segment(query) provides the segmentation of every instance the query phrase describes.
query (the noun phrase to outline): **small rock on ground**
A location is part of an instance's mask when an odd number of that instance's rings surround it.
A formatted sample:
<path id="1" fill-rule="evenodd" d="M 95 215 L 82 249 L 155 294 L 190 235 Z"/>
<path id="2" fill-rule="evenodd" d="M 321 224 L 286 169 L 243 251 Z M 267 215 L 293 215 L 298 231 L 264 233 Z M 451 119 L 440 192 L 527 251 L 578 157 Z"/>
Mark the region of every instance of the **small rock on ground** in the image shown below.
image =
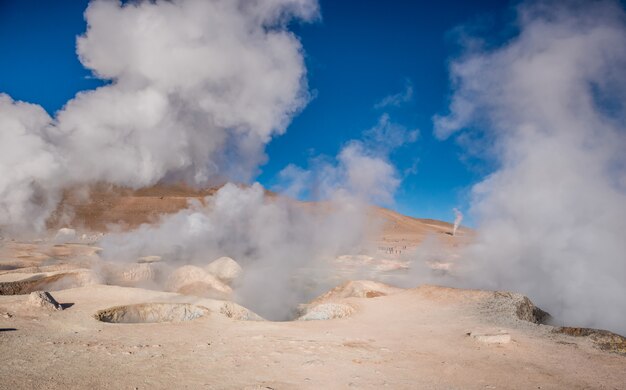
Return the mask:
<path id="1" fill-rule="evenodd" d="M 43 291 L 35 291 L 30 294 L 28 299 L 28 303 L 33 306 L 40 307 L 49 310 L 63 310 L 63 308 L 52 296 L 49 292 Z"/>

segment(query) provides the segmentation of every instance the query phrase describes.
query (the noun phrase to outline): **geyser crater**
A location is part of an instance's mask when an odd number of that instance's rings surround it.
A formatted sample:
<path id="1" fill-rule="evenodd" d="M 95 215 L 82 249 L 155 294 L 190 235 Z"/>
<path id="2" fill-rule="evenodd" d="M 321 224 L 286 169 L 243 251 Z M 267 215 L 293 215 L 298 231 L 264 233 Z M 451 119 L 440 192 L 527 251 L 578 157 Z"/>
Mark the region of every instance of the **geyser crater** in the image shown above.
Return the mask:
<path id="1" fill-rule="evenodd" d="M 210 311 L 204 307 L 183 303 L 142 303 L 122 306 L 118 306 L 98 311 L 93 317 L 99 321 L 113 323 L 150 323 L 173 322 L 180 322 L 193 320 L 208 315 Z"/>

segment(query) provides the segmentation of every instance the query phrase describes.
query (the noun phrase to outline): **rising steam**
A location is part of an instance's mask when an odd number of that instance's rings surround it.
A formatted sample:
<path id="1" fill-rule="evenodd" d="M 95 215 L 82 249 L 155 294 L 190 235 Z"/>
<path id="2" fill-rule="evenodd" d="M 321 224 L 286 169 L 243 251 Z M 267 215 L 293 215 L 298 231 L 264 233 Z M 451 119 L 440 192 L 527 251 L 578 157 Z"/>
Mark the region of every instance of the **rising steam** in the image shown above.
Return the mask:
<path id="1" fill-rule="evenodd" d="M 309 208 L 283 198 L 267 197 L 262 187 L 256 184 L 248 188 L 241 188 L 228 183 L 213 196 L 206 199 L 206 206 L 195 202 L 190 208 L 171 215 L 163 216 L 158 225 L 144 225 L 135 231 L 107 235 L 100 243 L 104 250 L 103 255 L 107 260 L 133 262 L 140 256 L 159 255 L 171 265 L 178 266 L 186 264 L 205 266 L 218 257 L 229 256 L 235 259 L 242 265 L 244 272 L 236 287 L 236 300 L 268 319 L 286 319 L 291 317 L 297 304 L 308 301 L 337 282 L 329 278 L 330 263 L 340 254 L 354 253 L 360 250 L 368 233 L 365 213 L 362 205 L 352 199 L 335 199 L 328 209 Z"/>
<path id="2" fill-rule="evenodd" d="M 470 150 L 493 156 L 498 166 L 495 172 L 473 188 L 472 211 L 479 219 L 479 238 L 467 253 L 465 274 L 472 286 L 521 291 L 555 316 L 557 321 L 569 324 L 606 328 L 626 334 L 626 241 L 624 237 L 626 214 L 626 113 L 624 105 L 626 89 L 626 15 L 617 1 L 569 2 L 532 1 L 518 7 L 518 36 L 492 50 L 476 50 L 477 44 L 451 66 L 451 74 L 455 90 L 448 116 L 435 118 L 436 133 L 441 139 L 458 133 L 458 140 Z"/>
<path id="3" fill-rule="evenodd" d="M 291 19 L 312 20 L 319 15 L 316 0 L 229 1 L 192 0 L 121 2 L 93 0 L 86 11 L 87 31 L 77 39 L 79 60 L 98 77 L 109 82 L 96 90 L 80 92 L 52 118 L 38 105 L 13 101 L 9 96 L 0 94 L 0 229 L 16 232 L 32 229 L 41 231 L 59 200 L 61 191 L 69 186 L 102 182 L 138 188 L 169 180 L 182 181 L 199 186 L 229 181 L 250 182 L 265 158 L 264 147 L 275 136 L 284 132 L 292 117 L 307 103 L 308 95 L 302 49 L 298 38 L 286 29 Z M 233 256 L 245 269 L 236 287 L 237 300 L 269 318 L 288 319 L 294 306 L 336 283 L 325 272 L 330 261 L 342 254 L 359 252 L 374 226 L 366 220 L 366 202 L 391 203 L 401 179 L 388 158 L 394 149 L 415 141 L 419 133 L 392 122 L 384 113 L 376 126 L 365 132 L 362 139 L 350 141 L 331 160 L 305 168 L 290 165 L 281 173 L 277 187 L 296 197 L 326 200 L 325 206 L 313 209 L 279 197 L 268 197 L 258 183 L 246 188 L 228 184 L 202 202 L 191 203 L 188 209 L 162 217 L 158 224 L 142 226 L 134 231 L 106 235 L 100 243 L 105 260 L 134 262 L 141 256 L 154 255 L 164 258 L 169 268 L 187 264 L 204 265 L 221 256 Z"/>
<path id="4" fill-rule="evenodd" d="M 453 211 L 455 215 L 455 217 L 452 235 L 455 236 L 458 228 L 460 225 L 463 219 L 463 215 L 461 211 L 456 208 L 454 208 Z"/>
<path id="5" fill-rule="evenodd" d="M 110 82 L 96 90 L 81 92 L 52 118 L 39 106 L 16 101 L 0 93 L 0 228 L 7 230 L 41 229 L 58 201 L 60 189 L 72 185 L 102 181 L 137 188 L 150 185 L 162 180 L 182 180 L 200 186 L 219 181 L 246 181 L 255 175 L 258 165 L 265 160 L 264 147 L 274 135 L 284 132 L 292 116 L 306 104 L 308 97 L 302 51 L 299 40 L 285 28 L 290 19 L 312 20 L 319 14 L 316 0 L 234 1 L 187 0 L 128 2 L 93 0 L 86 11 L 87 31 L 76 41 L 80 61 L 98 77 Z"/>
<path id="6" fill-rule="evenodd" d="M 158 255 L 171 265 L 178 266 L 186 264 L 205 266 L 211 261 L 222 256 L 232 257 L 242 265 L 244 272 L 235 289 L 237 301 L 268 319 L 291 319 L 295 307 L 342 281 L 332 272 L 335 260 L 340 255 L 360 253 L 366 249 L 379 227 L 368 215 L 367 204 L 371 201 L 387 201 L 392 199 L 400 180 L 394 167 L 386 158 L 394 149 L 415 140 L 416 133 L 398 125 L 390 126 L 386 118 L 382 126 L 378 125 L 364 133 L 364 138 L 347 143 L 334 159 L 335 163 L 327 162 L 304 169 L 290 165 L 281 174 L 281 190 L 293 196 L 316 193 L 324 203 L 314 206 L 308 206 L 280 196 L 267 197 L 261 185 L 255 184 L 248 188 L 227 184 L 214 195 L 205 199 L 205 204 L 191 203 L 190 208 L 171 215 L 163 216 L 157 225 L 144 225 L 134 231 L 107 235 L 99 244 L 103 249 L 103 258 L 112 261 L 134 262 L 138 257 Z M 390 145 L 371 141 L 381 130 L 396 142 Z M 325 178 L 322 183 L 314 178 Z"/>
<path id="7" fill-rule="evenodd" d="M 601 327 L 626 333 L 626 242 L 623 238 L 626 218 L 626 15 L 617 1 L 531 2 L 518 6 L 518 34 L 498 48 L 473 40 L 470 49 L 450 66 L 454 90 L 449 115 L 435 118 L 435 134 L 442 139 L 453 136 L 472 153 L 492 157 L 497 169 L 474 188 L 471 211 L 479 221 L 479 237 L 466 253 L 458 283 L 477 287 L 521 291 L 567 324 Z M 301 43 L 287 28 L 291 20 L 313 21 L 320 14 L 316 0 L 190 0 L 121 2 L 93 0 L 86 11 L 87 31 L 76 41 L 80 61 L 107 85 L 80 93 L 52 117 L 38 105 L 17 101 L 0 93 L 0 230 L 12 232 L 43 230 L 65 187 L 102 182 L 137 188 L 173 179 L 199 186 L 230 181 L 251 182 L 266 157 L 263 149 L 272 138 L 283 133 L 293 117 L 309 100 Z M 324 266 L 337 255 L 361 250 L 367 234 L 364 207 L 366 202 L 391 203 L 401 178 L 389 158 L 393 149 L 416 140 L 418 134 L 391 122 L 385 113 L 376 126 L 359 139 L 346 143 L 334 158 L 317 158 L 306 167 L 289 166 L 281 172 L 276 188 L 296 197 L 328 200 L 327 211 L 312 210 L 279 197 L 267 198 L 261 186 L 241 187 L 226 185 L 212 197 L 176 214 L 163 217 L 158 226 L 143 226 L 132 232 L 108 235 L 102 242 L 104 258 L 130 262 L 143 255 L 160 255 L 175 264 L 205 264 L 219 256 L 232 256 L 244 265 L 244 274 L 236 291 L 238 300 L 270 318 L 287 318 L 292 307 L 319 291 L 315 276 L 328 281 Z M 410 84 L 405 93 L 384 99 L 377 108 L 396 105 L 413 98 Z M 456 208 L 453 235 L 457 232 L 463 216 Z M 311 285 L 301 283 L 300 274 L 305 273 Z"/>
<path id="8" fill-rule="evenodd" d="M 395 193 L 401 182 L 401 178 L 395 166 L 390 160 L 390 155 L 400 148 L 408 145 L 416 141 L 419 135 L 419 130 L 415 129 L 411 130 L 400 124 L 392 122 L 389 115 L 385 113 L 379 119 L 377 124 L 371 128 L 364 131 L 361 138 L 352 140 L 345 144 L 333 159 L 326 156 L 318 156 L 309 161 L 309 166 L 305 168 L 290 164 L 279 173 L 279 180 L 275 187 L 279 191 L 295 198 L 313 200 L 324 200 L 336 198 L 340 194 L 372 203 L 383 204 L 392 204 Z"/>

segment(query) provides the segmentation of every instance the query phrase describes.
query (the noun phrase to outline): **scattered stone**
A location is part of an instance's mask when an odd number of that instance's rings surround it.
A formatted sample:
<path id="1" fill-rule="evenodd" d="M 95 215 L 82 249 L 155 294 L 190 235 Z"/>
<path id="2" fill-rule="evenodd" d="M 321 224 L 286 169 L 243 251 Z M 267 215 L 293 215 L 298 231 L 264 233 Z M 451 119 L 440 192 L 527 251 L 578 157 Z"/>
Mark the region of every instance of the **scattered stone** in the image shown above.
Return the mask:
<path id="1" fill-rule="evenodd" d="M 63 307 L 53 298 L 49 292 L 43 291 L 35 291 L 30 294 L 28 299 L 28 303 L 33 306 L 40 307 L 49 310 L 63 310 Z"/>
<path id="2" fill-rule="evenodd" d="M 490 344 L 506 344 L 510 342 L 511 338 L 510 334 L 506 333 L 488 334 L 478 334 L 473 332 L 469 334 L 473 339 L 481 343 Z"/>
<path id="3" fill-rule="evenodd" d="M 544 324 L 550 319 L 550 314 L 535 306 L 529 298 L 521 294 L 503 291 L 488 292 L 489 296 L 482 303 L 482 309 L 490 315 L 499 317 L 500 319 L 513 320 L 512 319 L 526 321 L 537 324 Z"/>
<path id="4" fill-rule="evenodd" d="M 229 257 L 222 257 L 210 263 L 210 264 L 205 267 L 205 270 L 212 275 L 216 277 L 225 283 L 230 284 L 239 277 L 242 271 L 242 268 L 236 261 Z"/>
<path id="5" fill-rule="evenodd" d="M 529 298 L 525 296 L 517 302 L 517 310 L 516 314 L 519 319 L 531 322 L 538 324 L 541 324 L 550 318 L 550 314 L 535 306 Z"/>

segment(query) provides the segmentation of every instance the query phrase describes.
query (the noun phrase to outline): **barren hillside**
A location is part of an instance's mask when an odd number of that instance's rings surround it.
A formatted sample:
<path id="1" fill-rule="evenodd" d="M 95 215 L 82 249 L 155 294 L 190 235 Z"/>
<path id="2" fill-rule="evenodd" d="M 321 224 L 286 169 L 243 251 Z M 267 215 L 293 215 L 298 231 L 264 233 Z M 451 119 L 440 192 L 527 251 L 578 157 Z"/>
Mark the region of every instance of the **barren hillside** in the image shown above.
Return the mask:
<path id="1" fill-rule="evenodd" d="M 161 215 L 174 213 L 189 206 L 190 201 L 203 201 L 205 197 L 215 194 L 220 187 L 212 187 L 204 189 L 196 189 L 183 184 L 171 185 L 158 185 L 137 190 L 104 184 L 95 186 L 70 189 L 65 191 L 62 201 L 53 216 L 48 222 L 48 227 L 54 230 L 66 226 L 76 227 L 96 232 L 105 232 L 114 224 L 130 230 L 142 224 L 156 222 Z M 430 219 L 421 219 L 402 215 L 389 209 L 371 206 L 370 217 L 377 221 L 382 221 L 383 230 L 379 239 L 381 245 L 389 244 L 390 247 L 398 247 L 402 245 L 414 246 L 430 235 L 435 235 L 443 241 L 451 245 L 458 244 L 460 239 L 453 240 L 451 236 L 453 226 L 449 223 Z M 456 233 L 460 236 L 471 235 L 471 230 L 462 228 Z M 277 196 L 273 192 L 266 191 L 268 196 Z M 315 203 L 306 203 L 315 207 Z"/>

